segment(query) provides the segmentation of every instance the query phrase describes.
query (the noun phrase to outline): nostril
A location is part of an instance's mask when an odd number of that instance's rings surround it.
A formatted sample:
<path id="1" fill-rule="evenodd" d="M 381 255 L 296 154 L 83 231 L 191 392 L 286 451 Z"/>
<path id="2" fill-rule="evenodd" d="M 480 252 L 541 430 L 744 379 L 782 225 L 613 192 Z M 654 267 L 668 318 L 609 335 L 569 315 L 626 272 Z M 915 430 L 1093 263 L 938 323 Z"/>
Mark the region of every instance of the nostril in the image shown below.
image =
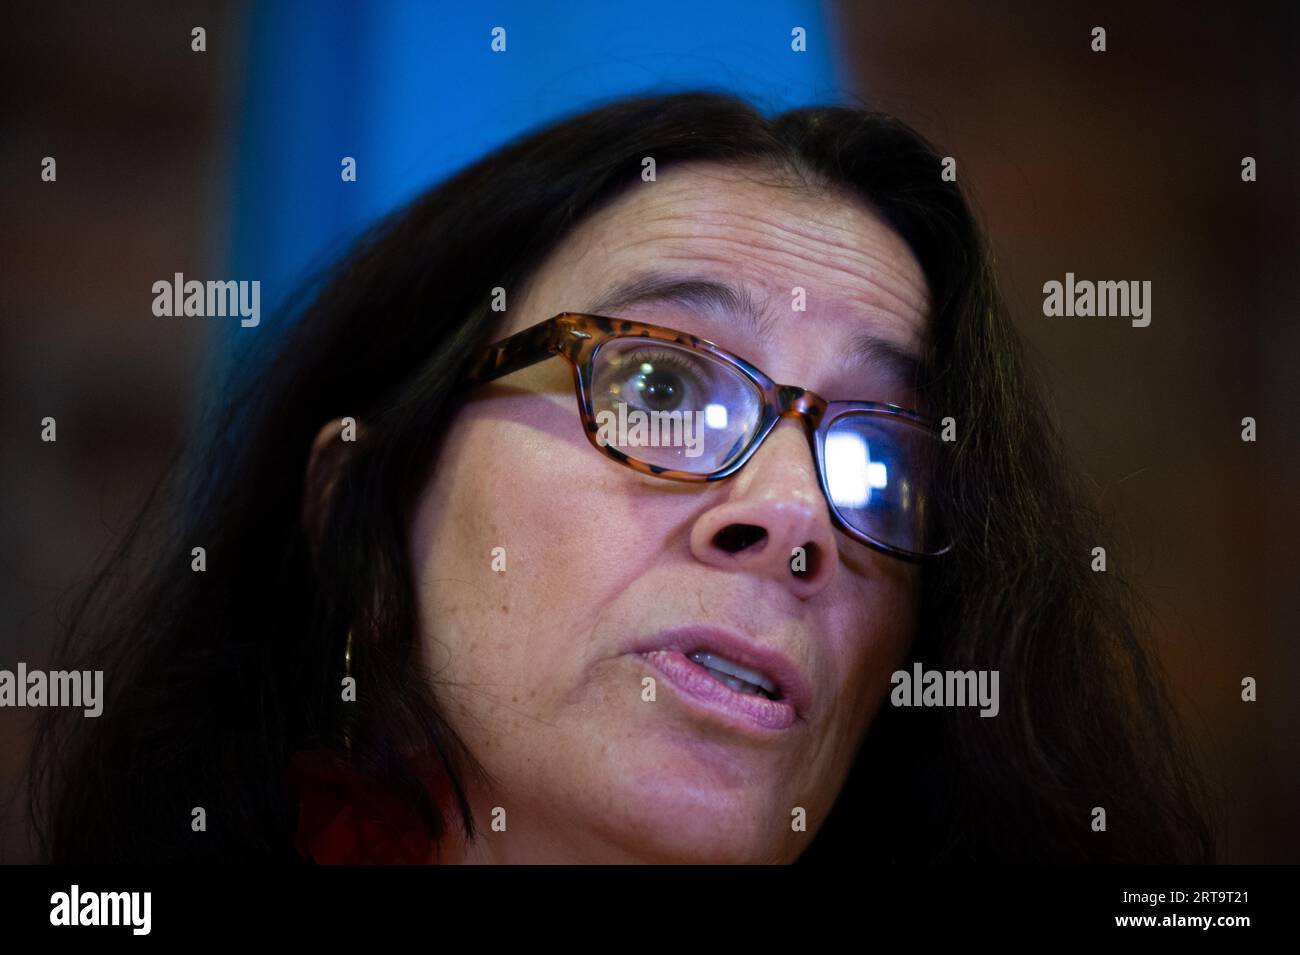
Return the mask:
<path id="1" fill-rule="evenodd" d="M 765 529 L 756 525 L 742 524 L 731 524 L 718 532 L 713 539 L 713 545 L 726 552 L 733 554 L 754 546 L 765 541 L 767 534 Z"/>
<path id="2" fill-rule="evenodd" d="M 822 555 L 821 548 L 813 542 L 808 542 L 796 551 L 791 559 L 791 569 L 794 576 L 803 579 L 809 579 L 815 577 L 822 561 Z"/>

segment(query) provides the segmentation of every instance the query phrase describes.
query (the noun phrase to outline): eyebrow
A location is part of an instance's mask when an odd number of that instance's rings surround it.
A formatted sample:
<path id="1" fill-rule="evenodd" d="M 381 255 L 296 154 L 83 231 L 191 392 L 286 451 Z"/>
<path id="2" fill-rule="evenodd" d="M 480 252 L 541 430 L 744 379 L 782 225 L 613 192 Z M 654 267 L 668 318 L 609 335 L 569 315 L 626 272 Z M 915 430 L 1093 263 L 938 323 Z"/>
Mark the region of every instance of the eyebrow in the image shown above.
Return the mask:
<path id="1" fill-rule="evenodd" d="M 726 314 L 736 318 L 764 344 L 771 345 L 772 316 L 744 285 L 698 276 L 652 270 L 613 283 L 586 307 L 588 313 L 605 315 L 636 305 L 651 303 L 676 305 L 691 311 Z M 850 339 L 843 366 L 845 371 L 854 366 L 867 366 L 882 370 L 901 384 L 914 385 L 919 379 L 922 362 L 912 351 L 868 332 L 862 332 Z"/>

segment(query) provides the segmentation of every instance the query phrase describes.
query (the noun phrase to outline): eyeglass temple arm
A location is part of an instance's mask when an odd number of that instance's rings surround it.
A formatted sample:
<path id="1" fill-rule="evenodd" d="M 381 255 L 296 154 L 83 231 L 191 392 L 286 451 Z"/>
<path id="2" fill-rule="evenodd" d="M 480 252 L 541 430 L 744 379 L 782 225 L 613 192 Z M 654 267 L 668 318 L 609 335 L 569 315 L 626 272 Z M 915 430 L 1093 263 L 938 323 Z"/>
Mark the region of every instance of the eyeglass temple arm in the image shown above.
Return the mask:
<path id="1" fill-rule="evenodd" d="M 546 321 L 515 334 L 502 341 L 486 347 L 471 364 L 463 380 L 465 386 L 487 383 L 546 359 L 557 351 L 554 321 Z"/>

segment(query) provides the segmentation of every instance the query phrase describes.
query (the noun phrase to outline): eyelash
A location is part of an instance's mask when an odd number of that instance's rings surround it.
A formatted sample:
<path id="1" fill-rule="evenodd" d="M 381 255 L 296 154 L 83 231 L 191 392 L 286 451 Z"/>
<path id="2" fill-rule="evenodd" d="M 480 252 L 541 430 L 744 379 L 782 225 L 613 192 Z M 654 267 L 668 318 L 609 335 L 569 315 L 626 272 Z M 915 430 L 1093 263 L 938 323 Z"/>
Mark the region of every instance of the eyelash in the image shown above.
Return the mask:
<path id="1" fill-rule="evenodd" d="M 634 350 L 628 353 L 627 359 L 630 363 L 637 364 L 645 361 L 655 365 L 667 365 L 681 371 L 692 371 L 695 365 L 688 357 L 674 350 L 655 349 L 647 347 Z"/>

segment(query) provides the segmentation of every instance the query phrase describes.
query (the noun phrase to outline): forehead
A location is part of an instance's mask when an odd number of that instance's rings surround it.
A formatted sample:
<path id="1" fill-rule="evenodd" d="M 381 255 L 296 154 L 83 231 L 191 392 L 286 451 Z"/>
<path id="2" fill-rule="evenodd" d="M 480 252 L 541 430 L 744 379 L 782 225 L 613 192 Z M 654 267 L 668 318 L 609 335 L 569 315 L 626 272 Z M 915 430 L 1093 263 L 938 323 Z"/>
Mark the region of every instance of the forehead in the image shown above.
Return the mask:
<path id="1" fill-rule="evenodd" d="M 511 324 L 521 328 L 558 311 L 595 311 L 594 305 L 610 301 L 610 291 L 640 276 L 714 280 L 735 285 L 753 299 L 762 321 L 786 347 L 796 337 L 811 361 L 844 357 L 862 337 L 875 339 L 900 352 L 920 353 L 925 339 L 929 294 L 922 269 L 904 240 L 867 203 L 846 194 L 825 195 L 775 179 L 774 172 L 709 163 L 693 163 L 662 169 L 657 182 L 638 182 L 578 226 L 539 269 L 527 294 L 527 316 L 517 313 Z M 663 302 L 619 307 L 615 314 L 679 327 L 725 344 L 729 336 L 691 323 L 680 308 L 666 313 Z"/>

